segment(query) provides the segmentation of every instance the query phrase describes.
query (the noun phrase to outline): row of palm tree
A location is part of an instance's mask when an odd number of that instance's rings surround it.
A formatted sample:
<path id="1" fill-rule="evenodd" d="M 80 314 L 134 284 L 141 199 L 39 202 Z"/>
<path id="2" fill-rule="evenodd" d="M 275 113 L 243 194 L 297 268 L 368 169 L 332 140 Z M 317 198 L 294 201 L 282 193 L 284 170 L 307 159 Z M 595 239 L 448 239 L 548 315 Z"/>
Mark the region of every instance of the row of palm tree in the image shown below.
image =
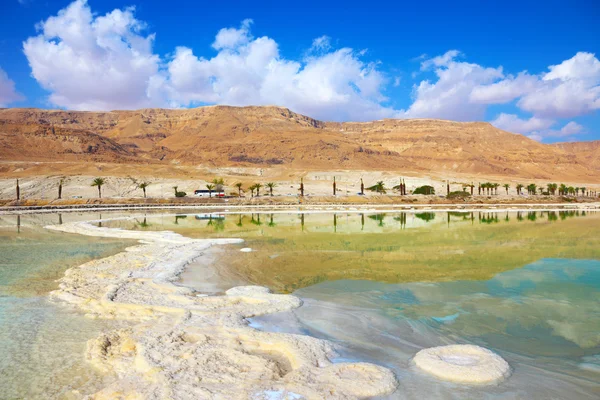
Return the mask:
<path id="1" fill-rule="evenodd" d="M 567 186 L 564 184 L 548 183 L 545 188 L 533 183 L 526 186 L 520 183 L 515 186 L 518 195 L 521 195 L 524 188 L 526 188 L 529 195 L 543 194 L 550 195 L 554 195 L 558 194 L 564 196 L 570 195 L 577 196 L 597 196 L 597 192 L 588 190 L 586 187 L 579 187 Z M 500 186 L 504 187 L 507 195 L 509 194 L 510 184 L 506 183 L 501 185 L 497 183 L 486 182 L 478 184 L 478 194 L 497 194 Z M 251 191 L 251 196 L 260 196 L 260 189 L 264 187 L 268 187 L 270 196 L 273 196 L 273 189 L 278 185 L 273 182 L 269 182 L 264 185 L 260 183 L 255 183 L 246 188 Z M 206 184 L 206 187 L 209 191 L 209 197 L 212 197 L 212 192 L 222 192 L 225 185 L 223 178 L 214 178 L 211 183 Z M 106 184 L 106 179 L 101 177 L 96 177 L 92 182 L 91 186 L 98 188 L 98 197 L 102 199 L 102 186 Z M 387 191 L 384 181 L 379 181 L 374 185 L 366 189 L 372 191 L 382 194 L 386 193 Z M 148 197 L 146 191 L 151 182 L 145 181 L 136 183 L 138 188 L 143 191 L 144 198 Z M 399 185 L 393 186 L 393 189 L 399 191 L 401 195 L 406 195 L 406 185 L 401 178 Z M 60 179 L 58 185 L 58 199 L 62 198 L 64 179 Z M 238 190 L 238 195 L 241 197 L 244 191 L 242 182 L 233 184 Z M 17 201 L 21 199 L 21 193 L 19 181 L 17 178 L 16 183 L 16 193 Z M 304 197 L 304 187 L 303 178 L 301 178 L 299 191 L 301 196 Z M 474 184 L 462 184 L 464 192 L 467 188 L 471 188 L 471 195 L 473 192 Z M 364 184 L 361 177 L 360 184 L 360 193 L 364 194 Z M 337 185 L 334 177 L 333 185 L 334 195 L 336 194 Z M 448 181 L 447 185 L 449 190 L 450 183 Z M 177 188 L 175 192 L 177 196 Z"/>

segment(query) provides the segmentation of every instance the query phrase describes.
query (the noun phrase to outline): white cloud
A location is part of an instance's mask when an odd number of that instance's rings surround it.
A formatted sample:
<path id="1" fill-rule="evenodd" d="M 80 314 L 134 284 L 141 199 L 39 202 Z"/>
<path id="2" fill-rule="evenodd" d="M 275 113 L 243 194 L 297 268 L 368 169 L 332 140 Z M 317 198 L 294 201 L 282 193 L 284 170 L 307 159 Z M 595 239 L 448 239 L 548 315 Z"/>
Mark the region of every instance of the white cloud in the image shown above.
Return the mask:
<path id="1" fill-rule="evenodd" d="M 492 84 L 479 86 L 473 90 L 471 101 L 479 103 L 492 104 L 503 104 L 518 98 L 517 106 L 521 109 L 541 118 L 571 118 L 587 114 L 600 109 L 600 62 L 592 53 L 579 52 L 572 58 L 564 61 L 560 64 L 549 67 L 550 72 L 538 75 L 531 75 L 526 72 L 522 72 L 516 77 L 510 76 Z"/>
<path id="2" fill-rule="evenodd" d="M 245 19 L 242 23 L 240 29 L 232 28 L 222 28 L 217 34 L 215 40 L 212 45 L 213 48 L 217 50 L 228 49 L 232 49 L 245 44 L 252 39 L 250 32 L 250 27 L 253 22 L 252 19 Z"/>
<path id="3" fill-rule="evenodd" d="M 524 134 L 550 128 L 555 122 L 554 120 L 537 118 L 538 117 L 532 117 L 526 120 L 520 118 L 513 114 L 509 114 L 501 113 L 496 119 L 491 122 L 491 124 L 501 129 L 511 132 Z"/>
<path id="4" fill-rule="evenodd" d="M 402 116 L 409 117 L 422 117 L 470 120 L 482 119 L 488 106 L 492 104 L 503 104 L 515 101 L 518 108 L 533 115 L 527 119 L 523 120 L 514 115 L 501 114 L 492 123 L 496 126 L 514 132 L 535 134 L 537 139 L 567 135 L 562 131 L 548 130 L 557 119 L 577 117 L 600 109 L 600 63 L 594 54 L 580 52 L 570 59 L 549 67 L 549 72 L 536 75 L 524 71 L 515 75 L 504 75 L 502 67 L 487 68 L 480 65 L 455 60 L 462 54 L 456 50 L 450 50 L 443 55 L 423 60 L 421 64 L 421 71 L 433 70 L 437 77 L 435 81 L 424 80 L 414 87 L 414 102 Z"/>
<path id="5" fill-rule="evenodd" d="M 328 51 L 332 48 L 331 43 L 331 38 L 328 36 L 324 35 L 322 36 L 314 39 L 312 43 L 312 45 L 310 49 L 311 52 L 324 52 Z"/>
<path id="6" fill-rule="evenodd" d="M 0 67 L 0 107 L 4 107 L 11 103 L 18 101 L 23 99 L 23 96 L 16 92 L 14 81 L 10 79 L 5 71 Z"/>
<path id="7" fill-rule="evenodd" d="M 422 81 L 413 87 L 414 102 L 402 115 L 407 118 L 436 118 L 460 120 L 482 120 L 486 109 L 486 104 L 470 103 L 471 94 L 474 88 L 482 85 L 491 83 L 503 77 L 502 68 L 485 68 L 479 65 L 465 62 L 459 62 L 454 60 L 460 53 L 456 50 L 451 50 L 443 55 L 422 62 L 421 69 L 425 70 L 433 68 L 438 80 L 433 83 L 428 80 Z"/>
<path id="8" fill-rule="evenodd" d="M 474 87 L 469 99 L 471 102 L 479 104 L 500 104 L 509 102 L 534 90 L 538 87 L 539 79 L 535 76 L 530 75 L 526 72 L 521 72 L 516 77 L 510 76 L 498 82 L 488 85 L 481 85 Z"/>
<path id="9" fill-rule="evenodd" d="M 24 51 L 30 64 L 34 78 L 46 89 L 50 91 L 50 101 L 57 106 L 73 109 L 102 110 L 120 108 L 135 108 L 159 106 L 188 106 L 201 103 L 239 105 L 280 105 L 314 117 L 329 120 L 363 120 L 395 116 L 396 111 L 381 104 L 387 100 L 383 93 L 386 78 L 375 65 L 361 61 L 361 53 L 348 48 L 332 50 L 329 37 L 323 36 L 315 39 L 307 56 L 302 61 L 291 60 L 280 57 L 278 43 L 268 37 L 253 38 L 250 28 L 253 20 L 244 20 L 239 28 L 225 28 L 218 31 L 212 46 L 218 53 L 212 58 L 198 57 L 191 48 L 178 47 L 171 59 L 163 60 L 152 51 L 154 34 L 143 35 L 145 24 L 134 17 L 134 8 L 117 9 L 103 16 L 95 16 L 85 0 L 77 0 L 39 25 L 40 34 L 24 42 Z"/>
<path id="10" fill-rule="evenodd" d="M 534 131 L 527 135 L 530 138 L 538 141 L 542 141 L 546 138 L 562 138 L 573 139 L 573 135 L 585 133 L 583 126 L 573 121 L 571 121 L 566 124 L 559 130 L 545 129 L 538 131 Z"/>
<path id="11" fill-rule="evenodd" d="M 154 35 L 143 36 L 139 33 L 144 27 L 144 23 L 135 19 L 132 8 L 121 10 L 117 9 L 103 16 L 94 16 L 85 0 L 77 0 L 54 16 L 39 24 L 40 35 L 28 38 L 23 45 L 24 51 L 31 67 L 33 77 L 47 90 L 51 92 L 50 102 L 57 106 L 73 109 L 102 110 L 124 108 L 137 108 L 167 104 L 160 99 L 151 98 L 148 92 L 150 82 L 156 79 L 159 72 L 160 58 L 151 52 Z"/>

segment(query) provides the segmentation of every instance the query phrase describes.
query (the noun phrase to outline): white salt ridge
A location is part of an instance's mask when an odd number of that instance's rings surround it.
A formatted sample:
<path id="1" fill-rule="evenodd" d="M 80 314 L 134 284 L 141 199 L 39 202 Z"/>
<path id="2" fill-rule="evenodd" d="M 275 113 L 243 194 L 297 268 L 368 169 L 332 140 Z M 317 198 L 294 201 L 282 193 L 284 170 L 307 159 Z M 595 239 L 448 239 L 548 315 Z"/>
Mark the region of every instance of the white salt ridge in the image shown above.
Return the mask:
<path id="1" fill-rule="evenodd" d="M 92 317 L 127 319 L 133 321 L 132 327 L 106 333 L 88 343 L 87 359 L 105 373 L 117 375 L 118 380 L 93 395 L 93 399 L 134 398 L 159 399 L 242 399 L 255 398 L 260 393 L 271 396 L 288 394 L 308 399 L 348 399 L 378 396 L 393 392 L 398 384 L 392 372 L 385 368 L 367 363 L 332 363 L 333 347 L 329 342 L 306 336 L 282 333 L 262 332 L 249 326 L 246 318 L 293 309 L 301 305 L 300 299 L 294 296 L 273 294 L 265 287 L 247 286 L 232 288 L 222 296 L 199 296 L 191 289 L 174 284 L 187 264 L 202 256 L 203 251 L 216 244 L 241 243 L 240 239 L 203 240 L 187 238 L 172 232 L 130 231 L 97 227 L 85 222 L 46 227 L 53 230 L 92 236 L 113 237 L 140 240 L 141 244 L 113 256 L 89 262 L 67 271 L 57 291 L 51 293 L 52 298 L 76 305 Z"/>
<path id="2" fill-rule="evenodd" d="M 501 357 L 495 353 L 483 347 L 472 345 L 450 345 L 430 348 L 419 351 L 416 355 L 413 360 L 416 366 L 425 372 L 438 378 L 448 381 L 465 384 L 490 384 L 497 383 L 507 378 L 511 372 L 509 364 Z"/>

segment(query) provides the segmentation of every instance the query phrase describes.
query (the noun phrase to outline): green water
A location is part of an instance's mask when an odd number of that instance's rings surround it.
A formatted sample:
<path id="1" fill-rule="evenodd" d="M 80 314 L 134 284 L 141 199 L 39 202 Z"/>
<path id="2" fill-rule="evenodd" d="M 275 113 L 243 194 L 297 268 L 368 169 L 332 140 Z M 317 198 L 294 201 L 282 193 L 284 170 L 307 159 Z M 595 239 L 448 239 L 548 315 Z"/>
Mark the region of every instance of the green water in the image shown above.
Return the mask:
<path id="1" fill-rule="evenodd" d="M 394 370 L 400 381 L 400 388 L 390 399 L 479 399 L 600 399 L 600 214 L 593 212 L 538 212 L 476 213 L 300 214 L 261 214 L 209 216 L 203 215 L 149 217 L 109 223 L 127 229 L 159 230 L 166 229 L 197 237 L 243 237 L 247 242 L 220 254 L 219 263 L 228 266 L 228 276 L 267 286 L 279 292 L 292 292 L 304 299 L 304 306 L 293 312 L 253 319 L 254 326 L 264 329 L 307 334 L 332 340 L 340 346 L 340 360 L 364 360 L 382 364 Z M 454 343 L 473 343 L 490 348 L 502 355 L 513 368 L 513 375 L 501 385 L 481 388 L 447 384 L 428 377 L 412 368 L 410 360 L 421 348 Z M 253 248 L 251 253 L 238 252 L 241 247 Z"/>
<path id="2" fill-rule="evenodd" d="M 51 303 L 47 298 L 48 292 L 57 288 L 56 280 L 63 276 L 66 269 L 96 258 L 101 258 L 118 252 L 131 243 L 120 240 L 101 239 L 51 232 L 43 229 L 43 225 L 60 223 L 63 216 L 53 215 L 30 215 L 26 216 L 0 216 L 0 399 L 20 399 L 81 398 L 75 391 L 92 389 L 99 386 L 104 378 L 96 373 L 85 361 L 84 356 L 87 340 L 97 337 L 99 332 L 112 326 L 110 322 L 86 318 L 79 312 L 63 305 Z M 64 221 L 90 218 L 90 215 L 65 214 Z"/>

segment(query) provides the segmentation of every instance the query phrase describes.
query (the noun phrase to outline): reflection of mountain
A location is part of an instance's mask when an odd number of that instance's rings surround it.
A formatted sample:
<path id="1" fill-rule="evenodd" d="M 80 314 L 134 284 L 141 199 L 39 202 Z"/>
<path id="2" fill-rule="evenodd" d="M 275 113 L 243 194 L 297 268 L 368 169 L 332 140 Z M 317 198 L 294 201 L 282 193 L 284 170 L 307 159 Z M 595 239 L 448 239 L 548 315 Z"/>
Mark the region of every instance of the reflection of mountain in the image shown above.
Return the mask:
<path id="1" fill-rule="evenodd" d="M 308 215 L 303 232 L 295 217 L 288 222 L 283 216 L 276 216 L 277 227 L 269 228 L 267 237 L 253 230 L 250 224 L 236 227 L 237 218 L 228 219 L 224 235 L 244 237 L 256 251 L 251 258 L 239 257 L 238 253 L 225 257 L 224 263 L 253 283 L 265 285 L 279 291 L 288 292 L 328 280 L 360 279 L 394 283 L 400 282 L 468 280 L 486 280 L 503 271 L 518 268 L 544 258 L 600 259 L 600 215 L 590 214 L 583 218 L 567 218 L 578 213 L 566 212 L 561 222 L 547 213 L 536 212 L 536 218 L 506 218 L 506 214 L 485 214 L 477 222 L 477 216 L 452 215 L 450 226 L 446 224 L 446 218 L 439 218 L 440 222 L 418 228 L 402 229 L 406 219 L 413 219 L 411 214 L 390 215 L 382 226 L 383 216 L 376 216 L 361 229 L 361 215 L 338 216 L 335 228 L 330 216 Z M 280 254 L 276 259 L 268 259 L 270 254 Z M 486 218 L 495 222 L 488 225 Z"/>

